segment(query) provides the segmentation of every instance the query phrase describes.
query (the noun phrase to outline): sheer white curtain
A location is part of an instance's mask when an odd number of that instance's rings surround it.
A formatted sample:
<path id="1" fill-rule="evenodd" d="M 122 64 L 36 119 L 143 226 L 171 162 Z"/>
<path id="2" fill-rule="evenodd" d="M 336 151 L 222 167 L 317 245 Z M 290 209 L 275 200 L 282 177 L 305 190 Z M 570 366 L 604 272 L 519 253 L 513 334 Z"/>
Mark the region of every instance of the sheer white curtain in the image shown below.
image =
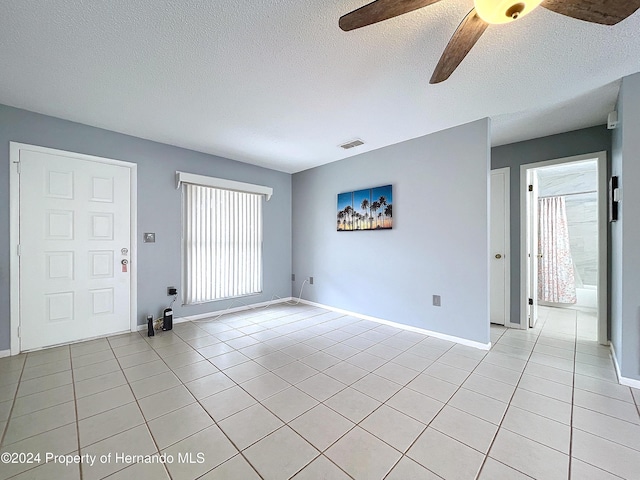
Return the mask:
<path id="1" fill-rule="evenodd" d="M 538 298 L 542 301 L 555 303 L 576 304 L 576 288 L 574 267 L 570 249 L 569 234 L 564 197 L 560 196 L 539 199 L 539 253 L 543 255 L 539 258 L 538 277 Z"/>
<path id="2" fill-rule="evenodd" d="M 263 195 L 233 191 L 191 184 L 183 182 L 183 254 L 184 300 L 185 304 L 200 303 L 262 292 L 262 209 Z"/>

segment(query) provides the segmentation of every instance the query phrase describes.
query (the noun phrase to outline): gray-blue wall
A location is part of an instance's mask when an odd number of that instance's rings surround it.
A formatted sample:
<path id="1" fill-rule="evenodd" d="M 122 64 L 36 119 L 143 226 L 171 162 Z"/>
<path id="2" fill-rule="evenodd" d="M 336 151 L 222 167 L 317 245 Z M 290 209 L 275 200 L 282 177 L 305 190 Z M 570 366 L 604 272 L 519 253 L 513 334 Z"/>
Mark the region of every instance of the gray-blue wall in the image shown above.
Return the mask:
<path id="1" fill-rule="evenodd" d="M 613 151 L 612 174 L 619 176 L 620 187 L 619 221 L 612 223 L 612 268 L 611 337 L 622 376 L 634 380 L 640 380 L 640 218 L 638 211 L 640 204 L 640 162 L 638 157 L 640 150 L 640 73 L 623 78 L 617 105 L 619 124 L 613 135 Z"/>
<path id="2" fill-rule="evenodd" d="M 602 151 L 607 151 L 608 162 L 610 161 L 611 139 L 610 131 L 603 125 L 506 145 L 492 148 L 491 153 L 491 169 L 510 167 L 510 223 L 511 233 L 510 237 L 511 267 L 511 304 L 510 321 L 516 324 L 520 323 L 520 248 L 521 244 L 520 233 L 520 166 L 526 164 Z"/>
<path id="3" fill-rule="evenodd" d="M 0 350 L 10 349 L 9 254 L 9 142 L 13 141 L 138 163 L 138 315 L 140 324 L 148 312 L 157 314 L 166 307 L 170 298 L 166 296 L 166 286 L 181 286 L 181 194 L 175 187 L 175 170 L 270 186 L 274 189 L 273 198 L 264 205 L 264 293 L 241 301 L 247 304 L 268 300 L 274 295 L 288 297 L 291 293 L 291 175 L 223 158 L 162 144 L 0 105 Z M 224 309 L 237 303 L 229 301 L 223 301 L 182 308 L 176 301 L 174 316 L 178 317 Z M 156 232 L 156 244 L 144 244 L 141 240 L 143 232 Z"/>
<path id="4" fill-rule="evenodd" d="M 293 180 L 293 271 L 296 275 L 295 295 L 305 277 L 314 276 L 314 286 L 305 286 L 303 298 L 326 305 L 484 343 L 489 343 L 488 277 L 488 189 L 489 167 L 489 121 L 484 119 L 475 122 L 366 153 L 295 174 Z M 336 232 L 337 194 L 387 184 L 393 185 L 393 230 Z M 432 294 L 442 295 L 442 307 L 432 306 Z"/>

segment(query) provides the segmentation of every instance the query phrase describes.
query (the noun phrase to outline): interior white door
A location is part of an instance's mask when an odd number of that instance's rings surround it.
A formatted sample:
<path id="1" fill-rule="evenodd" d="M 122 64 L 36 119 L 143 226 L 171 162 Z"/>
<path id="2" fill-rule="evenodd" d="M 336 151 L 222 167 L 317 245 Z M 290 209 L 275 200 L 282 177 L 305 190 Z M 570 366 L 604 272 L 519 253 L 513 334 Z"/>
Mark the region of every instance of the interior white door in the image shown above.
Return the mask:
<path id="1" fill-rule="evenodd" d="M 71 153 L 67 156 L 24 150 L 20 150 L 20 350 L 27 350 L 130 330 L 130 201 L 130 168 L 76 158 Z"/>
<path id="2" fill-rule="evenodd" d="M 527 288 L 528 312 L 529 327 L 535 327 L 538 319 L 538 215 L 538 183 L 536 170 L 531 169 L 527 171 L 528 192 L 527 211 L 528 232 L 527 239 L 527 248 L 528 282 Z"/>
<path id="3" fill-rule="evenodd" d="M 508 317 L 508 297 L 509 293 L 508 276 L 509 263 L 506 258 L 507 249 L 509 238 L 509 220 L 507 216 L 509 172 L 506 168 L 491 172 L 490 225 L 490 323 L 505 325 Z"/>

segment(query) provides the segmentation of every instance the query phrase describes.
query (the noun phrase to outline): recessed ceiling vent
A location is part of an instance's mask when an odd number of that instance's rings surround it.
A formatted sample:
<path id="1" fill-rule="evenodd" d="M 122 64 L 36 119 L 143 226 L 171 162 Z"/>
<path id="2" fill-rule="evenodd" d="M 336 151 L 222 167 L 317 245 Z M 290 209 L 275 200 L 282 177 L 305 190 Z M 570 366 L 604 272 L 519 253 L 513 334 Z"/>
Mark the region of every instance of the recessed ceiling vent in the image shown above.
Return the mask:
<path id="1" fill-rule="evenodd" d="M 340 147 L 346 150 L 349 149 L 360 146 L 364 144 L 364 142 L 358 139 L 357 139 L 350 142 L 340 145 Z"/>

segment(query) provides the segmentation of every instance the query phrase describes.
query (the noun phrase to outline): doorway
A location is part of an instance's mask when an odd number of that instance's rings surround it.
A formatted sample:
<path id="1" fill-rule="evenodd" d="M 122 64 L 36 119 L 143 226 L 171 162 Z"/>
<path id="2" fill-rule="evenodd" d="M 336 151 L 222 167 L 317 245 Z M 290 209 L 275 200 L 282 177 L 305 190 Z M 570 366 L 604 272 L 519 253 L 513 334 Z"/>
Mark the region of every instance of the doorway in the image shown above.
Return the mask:
<path id="1" fill-rule="evenodd" d="M 11 238 L 16 247 L 11 259 L 11 354 L 132 330 L 136 328 L 135 287 L 135 201 L 136 165 L 130 163 L 20 144 L 11 143 Z"/>
<path id="2" fill-rule="evenodd" d="M 521 232 L 522 245 L 521 272 L 521 328 L 536 328 L 539 317 L 539 306 L 571 312 L 579 318 L 578 327 L 581 337 L 607 345 L 607 222 L 606 183 L 606 155 L 604 151 L 596 154 L 577 156 L 521 166 L 522 209 Z"/>

